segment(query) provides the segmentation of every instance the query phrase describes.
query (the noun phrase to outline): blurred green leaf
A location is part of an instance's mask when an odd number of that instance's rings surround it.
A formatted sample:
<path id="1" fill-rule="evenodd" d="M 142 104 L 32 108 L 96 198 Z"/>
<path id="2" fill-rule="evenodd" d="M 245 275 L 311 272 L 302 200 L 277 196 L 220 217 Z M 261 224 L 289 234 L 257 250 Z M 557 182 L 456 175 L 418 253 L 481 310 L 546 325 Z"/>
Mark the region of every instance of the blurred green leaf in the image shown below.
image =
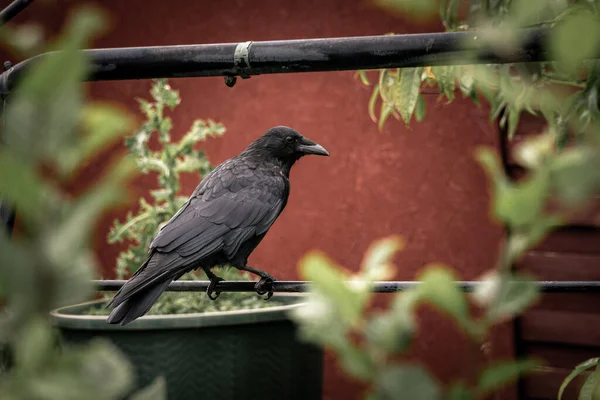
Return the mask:
<path id="1" fill-rule="evenodd" d="M 575 9 L 559 23 L 551 32 L 550 38 L 551 50 L 554 56 L 559 60 L 561 67 L 565 69 L 567 73 L 575 73 L 576 68 L 586 59 L 594 58 L 597 54 L 599 49 L 600 25 L 597 17 L 583 7 Z M 586 37 L 586 41 L 581 39 Z"/>
<path id="2" fill-rule="evenodd" d="M 74 15 L 69 30 L 59 40 L 56 46 L 62 50 L 42 58 L 29 69 L 26 79 L 21 80 L 18 91 L 13 94 L 6 108 L 4 139 L 6 144 L 14 152 L 16 157 L 22 160 L 53 157 L 60 153 L 62 146 L 70 141 L 76 124 L 82 95 L 81 81 L 87 73 L 88 65 L 85 55 L 77 50 L 95 33 L 103 22 L 102 16 L 90 8 L 81 8 Z M 29 135 L 40 135 L 33 138 Z M 44 132 L 43 136 L 38 134 Z"/>
<path id="3" fill-rule="evenodd" d="M 583 372 L 591 368 L 596 367 L 600 362 L 600 358 L 591 358 L 577 365 L 574 369 L 565 379 L 562 383 L 559 390 L 558 395 L 558 400 L 561 400 L 563 395 L 564 391 L 570 382 Z"/>
<path id="4" fill-rule="evenodd" d="M 568 149 L 555 156 L 550 167 L 553 179 L 552 183 L 558 199 L 564 204 L 568 206 L 575 206 L 580 205 L 585 202 L 592 196 L 599 192 L 600 188 L 600 154 L 589 148 L 575 148 Z"/>
<path id="5" fill-rule="evenodd" d="M 415 310 L 422 298 L 422 292 L 418 290 L 411 290 L 396 294 L 389 310 L 373 316 L 368 322 L 365 333 L 369 346 L 378 351 L 402 352 L 410 345 L 416 330 L 416 324 L 414 315 Z"/>
<path id="6" fill-rule="evenodd" d="M 361 315 L 365 302 L 366 298 L 350 288 L 345 281 L 347 277 L 341 273 L 339 269 L 334 267 L 334 263 L 323 254 L 316 252 L 312 252 L 303 257 L 299 264 L 301 276 L 306 280 L 310 280 L 316 290 L 324 296 L 330 299 L 334 304 L 344 322 L 348 324 L 353 324 L 357 322 Z M 363 292 L 367 293 L 368 288 L 366 286 Z"/>
<path id="7" fill-rule="evenodd" d="M 494 183 L 495 188 L 494 193 L 494 207 L 495 215 L 503 222 L 512 227 L 521 227 L 525 225 L 533 223 L 540 216 L 545 204 L 546 196 L 550 187 L 550 176 L 547 170 L 543 169 L 537 170 L 525 179 L 517 183 L 509 183 L 506 178 L 499 161 L 498 157 L 495 152 L 489 149 L 483 149 L 477 152 L 477 159 L 483 166 L 486 170 Z"/>
<path id="8" fill-rule="evenodd" d="M 490 321 L 496 323 L 512 317 L 522 312 L 539 299 L 539 290 L 534 278 L 520 274 L 515 274 L 508 277 L 505 283 L 500 285 L 500 290 L 495 302 L 487 311 L 487 316 Z"/>
<path id="9" fill-rule="evenodd" d="M 25 220 L 38 220 L 43 217 L 43 210 L 42 203 L 49 194 L 49 190 L 45 182 L 39 177 L 37 172 L 31 164 L 25 163 L 16 158 L 8 147 L 0 148 L 0 193 L 2 193 L 3 201 L 14 204 L 18 204 L 19 210 L 19 215 L 25 218 Z"/>
<path id="10" fill-rule="evenodd" d="M 88 104 L 83 107 L 81 115 L 81 123 L 84 134 L 79 141 L 65 144 L 62 148 L 59 156 L 55 157 L 60 172 L 64 174 L 68 173 L 72 171 L 85 160 L 98 153 L 98 151 L 108 146 L 118 137 L 131 128 L 132 120 L 129 114 L 117 107 L 103 104 Z"/>
<path id="11" fill-rule="evenodd" d="M 515 25 L 523 27 L 539 22 L 542 18 L 542 12 L 548 7 L 548 0 L 514 0 L 510 2 L 510 11 L 513 17 L 512 21 Z"/>
<path id="12" fill-rule="evenodd" d="M 39 317 L 30 320 L 21 332 L 21 336 L 16 343 L 15 352 L 16 362 L 21 367 L 21 371 L 27 374 L 35 374 L 42 370 L 51 360 L 52 350 L 54 350 L 54 337 L 51 327 Z"/>
<path id="13" fill-rule="evenodd" d="M 554 229 L 564 224 L 563 218 L 557 215 L 544 215 L 535 220 L 530 226 L 521 230 L 513 231 L 508 238 L 507 247 L 507 251 L 508 259 L 505 261 L 509 264 L 516 261 L 524 252 L 538 244 Z"/>
<path id="14" fill-rule="evenodd" d="M 516 361 L 506 361 L 497 363 L 488 367 L 479 375 L 478 390 L 483 393 L 489 393 L 501 388 L 507 384 L 516 380 L 525 373 L 533 371 L 541 365 L 537 360 L 518 360 Z"/>
<path id="15" fill-rule="evenodd" d="M 405 322 L 411 322 L 408 316 L 399 315 L 398 313 L 381 313 L 371 318 L 368 323 L 365 329 L 365 333 L 370 347 L 382 352 L 401 352 L 406 350 L 412 341 L 414 331 L 414 327 L 412 323 L 405 324 Z"/>
<path id="16" fill-rule="evenodd" d="M 362 270 L 360 276 L 365 279 L 371 281 L 390 279 L 393 274 L 393 266 L 392 264 L 393 258 L 404 246 L 404 242 L 402 238 L 398 236 L 390 236 L 385 238 L 378 240 L 371 244 L 365 254 L 362 264 Z"/>
<path id="17" fill-rule="evenodd" d="M 125 159 L 109 172 L 105 178 L 91 190 L 84 194 L 72 207 L 68 216 L 60 226 L 55 228 L 54 232 L 48 237 L 47 249 L 53 260 L 58 264 L 67 262 L 72 256 L 72 252 L 76 249 L 81 248 L 88 242 L 90 232 L 94 227 L 92 223 L 102 210 L 123 200 L 122 191 L 122 180 L 132 175 L 136 167 L 130 159 Z"/>
<path id="18" fill-rule="evenodd" d="M 350 344 L 351 343 L 346 342 L 347 344 L 343 347 L 338 349 L 341 364 L 346 371 L 352 376 L 359 379 L 364 380 L 372 379 L 375 371 L 375 366 L 367 354 L 362 349 Z"/>
<path id="19" fill-rule="evenodd" d="M 416 366 L 394 366 L 386 367 L 377 377 L 376 382 L 377 394 L 381 400 L 395 400 L 401 393 L 403 398 L 410 399 L 423 399 L 434 400 L 441 399 L 441 390 L 438 384 L 424 368 Z"/>
<path id="20" fill-rule="evenodd" d="M 468 329 L 470 325 L 469 313 L 467 300 L 456 284 L 457 279 L 450 269 L 445 266 L 433 264 L 427 267 L 425 270 L 417 279 L 423 283 L 419 287 L 423 300 L 431 302 L 437 308 L 456 320 L 461 326 Z"/>

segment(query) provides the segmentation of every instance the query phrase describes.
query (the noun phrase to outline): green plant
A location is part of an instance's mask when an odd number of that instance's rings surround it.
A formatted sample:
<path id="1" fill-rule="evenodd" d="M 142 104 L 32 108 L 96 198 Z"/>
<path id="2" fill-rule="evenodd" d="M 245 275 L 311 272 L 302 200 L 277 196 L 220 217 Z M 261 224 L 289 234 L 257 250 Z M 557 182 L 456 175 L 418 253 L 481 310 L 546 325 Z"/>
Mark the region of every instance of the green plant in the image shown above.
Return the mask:
<path id="1" fill-rule="evenodd" d="M 125 140 L 131 157 L 135 159 L 138 169 L 143 173 L 156 172 L 159 189 L 150 191 L 151 203 L 142 197 L 139 201 L 139 212 L 135 215 L 129 212 L 124 223 L 115 220 L 108 237 L 108 243 L 118 243 L 126 240 L 131 243 L 128 249 L 120 253 L 117 260 L 116 272 L 118 279 L 123 279 L 128 273 L 133 274 L 147 258 L 147 250 L 158 229 L 187 201 L 187 197 L 179 195 L 181 173 L 198 172 L 202 177 L 209 173 L 213 168 L 203 151 L 194 149 L 194 146 L 211 136 L 215 137 L 223 135 L 225 131 L 224 126 L 211 120 L 196 119 L 187 133 L 177 142 L 171 140 L 172 119 L 164 114 L 168 110 L 173 110 L 182 102 L 178 91 L 171 88 L 166 79 L 154 80 L 150 91 L 153 101 L 137 99 L 141 110 L 146 120 L 141 127 Z M 156 152 L 149 149 L 149 141 L 156 132 L 160 148 Z"/>
<path id="2" fill-rule="evenodd" d="M 145 119 L 140 128 L 125 140 L 131 158 L 135 160 L 138 169 L 143 173 L 156 172 L 159 189 L 150 191 L 151 202 L 142 197 L 139 201 L 139 210 L 135 215 L 129 212 L 124 222 L 115 221 L 108 235 L 108 243 L 129 242 L 129 247 L 120 253 L 117 260 L 116 273 L 118 279 L 122 279 L 128 274 L 133 274 L 148 256 L 147 249 L 160 227 L 170 219 L 188 199 L 180 194 L 180 174 L 197 172 L 200 176 L 206 176 L 214 167 L 210 164 L 203 151 L 193 148 L 210 136 L 215 137 L 223 135 L 225 131 L 224 126 L 211 120 L 196 119 L 187 133 L 177 142 L 172 141 L 171 135 L 172 125 L 171 118 L 166 115 L 167 109 L 173 111 L 181 102 L 179 92 L 171 87 L 165 79 L 154 80 L 150 92 L 152 100 L 137 99 Z M 274 305 L 278 302 L 264 302 L 258 296 L 248 293 L 231 293 L 215 302 L 209 300 L 205 295 L 198 293 L 180 293 L 167 292 L 162 295 L 147 314 L 159 314 L 222 311 L 244 308 L 249 309 L 261 308 Z M 220 275 L 226 280 L 250 280 L 249 273 L 240 274 L 236 269 L 226 268 Z M 181 279 L 208 279 L 202 271 L 187 274 Z M 149 146 L 149 142 L 154 134 L 158 135 L 159 150 L 152 151 Z M 110 311 L 103 308 L 91 309 L 89 314 L 106 314 Z"/>
<path id="3" fill-rule="evenodd" d="M 521 43 L 518 27 L 545 26 L 553 29 L 545 45 L 557 60 L 552 62 L 505 65 L 469 65 L 472 59 L 461 60 L 460 66 L 424 67 L 380 70 L 368 106 L 368 113 L 381 129 L 392 115 L 409 126 L 412 116 L 419 122 L 426 116 L 422 86 L 437 86 L 441 96 L 452 102 L 457 88 L 479 106 L 481 95 L 491 104 L 490 120 L 496 120 L 513 137 L 522 111 L 543 117 L 548 125 L 542 133 L 516 147 L 515 156 L 528 170 L 528 175 L 517 183 L 507 176 L 495 151 L 487 148 L 479 149 L 475 155 L 492 182 L 492 209 L 494 215 L 508 230 L 499 260 L 472 298 L 484 311 L 484 315 L 476 320 L 469 315 L 465 296 L 455 287 L 456 276 L 445 266 L 429 266 L 422 271 L 419 287 L 395 296 L 389 309 L 371 317 L 365 311 L 370 299 L 370 281 L 388 279 L 391 255 L 401 247 L 401 241 L 393 238 L 377 243 L 366 255 L 360 273 L 353 275 L 343 273 L 322 254 L 310 254 L 301 264 L 303 278 L 315 281 L 308 307 L 297 310 L 295 317 L 301 325 L 304 339 L 329 346 L 336 354 L 343 368 L 351 375 L 370 385 L 369 399 L 423 398 L 432 399 L 471 399 L 482 398 L 525 372 L 534 370 L 538 364 L 531 360 L 510 361 L 486 367 L 475 385 L 459 381 L 443 388 L 424 368 L 396 360 L 406 351 L 416 331 L 414 311 L 419 303 L 430 303 L 449 316 L 475 341 L 483 344 L 491 327 L 522 312 L 539 297 L 531 277 L 514 273 L 512 267 L 525 251 L 540 242 L 548 233 L 568 220 L 572 213 L 587 205 L 600 188 L 600 139 L 598 97 L 600 85 L 600 62 L 592 59 L 600 53 L 599 1 L 485 0 L 442 0 L 439 9 L 436 0 L 377 0 L 379 4 L 395 11 L 433 14 L 438 9 L 447 31 L 475 29 L 482 48 L 491 47 L 497 52 L 510 51 Z M 599 389 L 597 368 L 588 378 L 580 394 L 581 399 L 593 399 Z M 579 366 L 563 384 L 563 389 L 580 372 L 598 365 L 593 358 Z M 358 75 L 364 84 L 371 86 L 368 72 L 359 71 Z M 468 5 L 468 15 L 461 19 L 458 12 L 463 4 Z M 375 111 L 378 100 L 382 100 L 379 115 Z"/>
<path id="4" fill-rule="evenodd" d="M 454 400 L 482 398 L 507 383 L 515 379 L 522 373 L 531 371 L 540 364 L 533 360 L 506 361 L 491 365 L 481 372 L 475 385 L 458 381 L 445 388 L 421 366 L 397 361 L 408 349 L 418 331 L 414 313 L 420 304 L 427 303 L 433 305 L 453 320 L 474 341 L 484 344 L 493 325 L 511 317 L 536 300 L 538 295 L 535 285 L 526 276 L 507 280 L 505 289 L 499 294 L 494 309 L 490 307 L 482 317 L 474 318 L 470 314 L 466 297 L 455 284 L 457 277 L 445 265 L 429 265 L 422 272 L 419 278 L 421 285 L 394 296 L 388 309 L 372 314 L 365 313 L 372 298 L 371 288 L 373 281 L 386 280 L 393 276 L 392 256 L 404 246 L 400 237 L 389 237 L 375 242 L 365 255 L 360 272 L 356 274 L 344 273 L 334 262 L 319 252 L 309 253 L 300 263 L 302 277 L 313 282 L 307 306 L 296 310 L 293 316 L 300 325 L 302 337 L 306 340 L 324 345 L 335 352 L 343 369 L 354 378 L 369 384 L 367 399 L 450 399 Z M 485 287 L 474 294 L 476 299 L 485 299 L 493 290 Z"/>
<path id="5" fill-rule="evenodd" d="M 131 117 L 116 107 L 85 101 L 80 82 L 88 72 L 88 60 L 84 53 L 77 51 L 104 27 L 105 18 L 96 9 L 82 8 L 74 13 L 65 31 L 48 49 L 61 51 L 31 66 L 20 79 L 4 110 L 0 151 L 0 196 L 18 210 L 19 228 L 11 238 L 5 229 L 0 230 L 0 296 L 3 306 L 0 313 L 0 341 L 11 350 L 12 361 L 5 370 L 0 370 L 0 391 L 3 399 L 119 399 L 130 392 L 133 385 L 133 372 L 127 359 L 108 341 L 96 340 L 84 345 L 57 346 L 55 332 L 49 322 L 48 313 L 53 308 L 89 299 L 94 291 L 91 282 L 96 264 L 88 238 L 100 213 L 123 199 L 123 192 L 119 189 L 134 170 L 134 165 L 120 159 L 114 161 L 100 181 L 75 196 L 66 191 L 66 185 L 83 165 L 107 144 L 125 132 L 131 123 Z M 164 381 L 160 378 L 150 387 L 133 396 L 138 399 L 163 399 L 165 391 Z M 22 31 L 3 27 L 4 37 L 9 37 L 11 45 L 26 42 Z"/>

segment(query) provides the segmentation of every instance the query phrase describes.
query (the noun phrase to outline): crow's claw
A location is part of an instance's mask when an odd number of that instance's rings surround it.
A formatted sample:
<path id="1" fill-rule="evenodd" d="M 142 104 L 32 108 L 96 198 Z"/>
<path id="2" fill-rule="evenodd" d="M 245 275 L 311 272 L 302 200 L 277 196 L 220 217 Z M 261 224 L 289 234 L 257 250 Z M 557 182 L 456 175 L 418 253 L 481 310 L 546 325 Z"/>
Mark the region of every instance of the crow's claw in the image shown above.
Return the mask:
<path id="1" fill-rule="evenodd" d="M 275 280 L 274 278 L 270 277 L 261 277 L 261 279 L 256 283 L 255 288 L 257 294 L 263 296 L 261 295 L 267 294 L 267 297 L 263 300 L 267 300 L 269 299 L 273 296 L 272 285 L 272 284 Z"/>
<path id="2" fill-rule="evenodd" d="M 218 283 L 219 282 L 224 281 L 224 279 L 216 276 L 214 278 L 210 279 L 210 282 L 206 292 L 209 299 L 213 300 L 213 301 L 217 299 L 221 293 L 222 292 L 214 292 L 215 289 Z M 214 297 L 213 293 L 215 293 Z"/>

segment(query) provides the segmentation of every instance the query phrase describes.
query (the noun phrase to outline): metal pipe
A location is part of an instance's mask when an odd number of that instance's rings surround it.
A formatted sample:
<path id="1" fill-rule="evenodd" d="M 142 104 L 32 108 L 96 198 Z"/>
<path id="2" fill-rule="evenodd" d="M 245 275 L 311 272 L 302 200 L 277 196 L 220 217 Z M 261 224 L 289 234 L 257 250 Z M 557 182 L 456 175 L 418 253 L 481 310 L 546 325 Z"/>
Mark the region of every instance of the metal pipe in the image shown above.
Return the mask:
<path id="1" fill-rule="evenodd" d="M 551 293 L 592 292 L 600 293 L 600 281 L 539 281 L 537 284 L 542 292 Z M 381 293 L 392 293 L 404 291 L 417 287 L 421 282 L 415 281 L 381 281 L 379 282 L 374 282 L 372 292 Z M 187 292 L 199 292 L 206 291 L 210 281 L 192 281 L 186 280 L 173 282 L 167 287 L 166 291 Z M 310 282 L 302 281 L 275 281 L 272 285 L 273 292 L 307 292 L 310 288 Z M 255 281 L 223 281 L 218 283 L 218 290 L 222 292 L 254 292 Z M 94 280 L 93 283 L 96 289 L 100 291 L 115 291 L 120 289 L 126 281 L 124 280 Z M 458 281 L 456 283 L 463 292 L 471 292 L 479 285 L 484 282 L 479 281 Z"/>
<path id="2" fill-rule="evenodd" d="M 533 62 L 551 60 L 551 55 L 545 51 L 543 44 L 547 33 L 546 27 L 523 30 L 522 47 L 498 53 L 483 49 L 481 33 L 476 31 L 353 37 L 212 44 L 94 49 L 82 50 L 90 57 L 92 65 L 87 81 L 191 77 L 222 76 L 229 78 L 229 86 L 233 85 L 235 76 L 247 77 L 264 74 L 351 70 L 461 64 Z M 43 57 L 50 57 L 54 53 L 45 53 L 19 63 L 0 76 L 0 93 L 11 92 L 18 78 L 27 67 Z"/>
<path id="3" fill-rule="evenodd" d="M 0 26 L 4 25 L 32 3 L 35 0 L 15 0 L 11 3 L 0 12 Z"/>

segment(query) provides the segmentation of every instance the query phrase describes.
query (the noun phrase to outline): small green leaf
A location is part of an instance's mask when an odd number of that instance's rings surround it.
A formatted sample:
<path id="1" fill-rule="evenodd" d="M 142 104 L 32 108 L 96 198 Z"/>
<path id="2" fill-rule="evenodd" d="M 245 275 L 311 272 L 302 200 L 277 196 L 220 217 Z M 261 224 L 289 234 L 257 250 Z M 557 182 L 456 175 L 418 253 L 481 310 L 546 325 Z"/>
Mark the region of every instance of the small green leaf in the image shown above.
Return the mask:
<path id="1" fill-rule="evenodd" d="M 393 365 L 388 367 L 378 374 L 376 382 L 377 395 L 383 400 L 393 400 L 398 398 L 400 393 L 404 399 L 419 399 L 436 400 L 441 399 L 442 395 L 441 390 L 439 385 L 427 371 L 421 367 L 412 365 L 400 366 Z"/>
<path id="2" fill-rule="evenodd" d="M 418 122 L 422 122 L 425 116 L 426 108 L 426 104 L 423 95 L 420 94 L 418 97 L 416 106 L 415 111 L 415 117 Z"/>
<path id="3" fill-rule="evenodd" d="M 600 399 L 600 361 L 596 366 L 594 372 L 589 375 L 582 386 L 579 393 L 578 400 L 596 400 Z"/>
<path id="4" fill-rule="evenodd" d="M 367 86 L 370 86 L 370 83 L 367 75 L 367 71 L 363 70 L 358 70 L 357 73 L 362 83 Z"/>
<path id="5" fill-rule="evenodd" d="M 392 113 L 394 108 L 390 106 L 386 103 L 382 103 L 381 108 L 381 113 L 378 125 L 379 132 L 380 130 L 381 132 L 386 121 Z"/>
<path id="6" fill-rule="evenodd" d="M 377 100 L 379 96 L 379 86 L 375 86 L 374 88 L 368 104 L 368 112 L 370 117 L 373 122 L 377 122 L 377 117 L 375 114 L 375 105 Z"/>
<path id="7" fill-rule="evenodd" d="M 541 365 L 537 360 L 519 360 L 517 361 L 508 361 L 497 363 L 486 368 L 480 375 L 477 389 L 483 393 L 490 393 L 519 378 L 522 374 L 533 371 Z"/>
<path id="8" fill-rule="evenodd" d="M 421 77 L 423 71 L 423 67 L 418 67 L 414 68 L 405 68 L 401 70 L 400 79 L 399 84 L 396 84 L 394 92 L 394 106 L 407 126 L 409 124 L 418 101 L 421 82 L 422 82 Z"/>
<path id="9" fill-rule="evenodd" d="M 583 372 L 587 370 L 596 366 L 600 362 L 600 358 L 591 358 L 577 365 L 574 369 L 565 379 L 562 383 L 559 389 L 558 396 L 558 400 L 561 400 L 564 392 L 569 383 L 579 375 Z"/>

